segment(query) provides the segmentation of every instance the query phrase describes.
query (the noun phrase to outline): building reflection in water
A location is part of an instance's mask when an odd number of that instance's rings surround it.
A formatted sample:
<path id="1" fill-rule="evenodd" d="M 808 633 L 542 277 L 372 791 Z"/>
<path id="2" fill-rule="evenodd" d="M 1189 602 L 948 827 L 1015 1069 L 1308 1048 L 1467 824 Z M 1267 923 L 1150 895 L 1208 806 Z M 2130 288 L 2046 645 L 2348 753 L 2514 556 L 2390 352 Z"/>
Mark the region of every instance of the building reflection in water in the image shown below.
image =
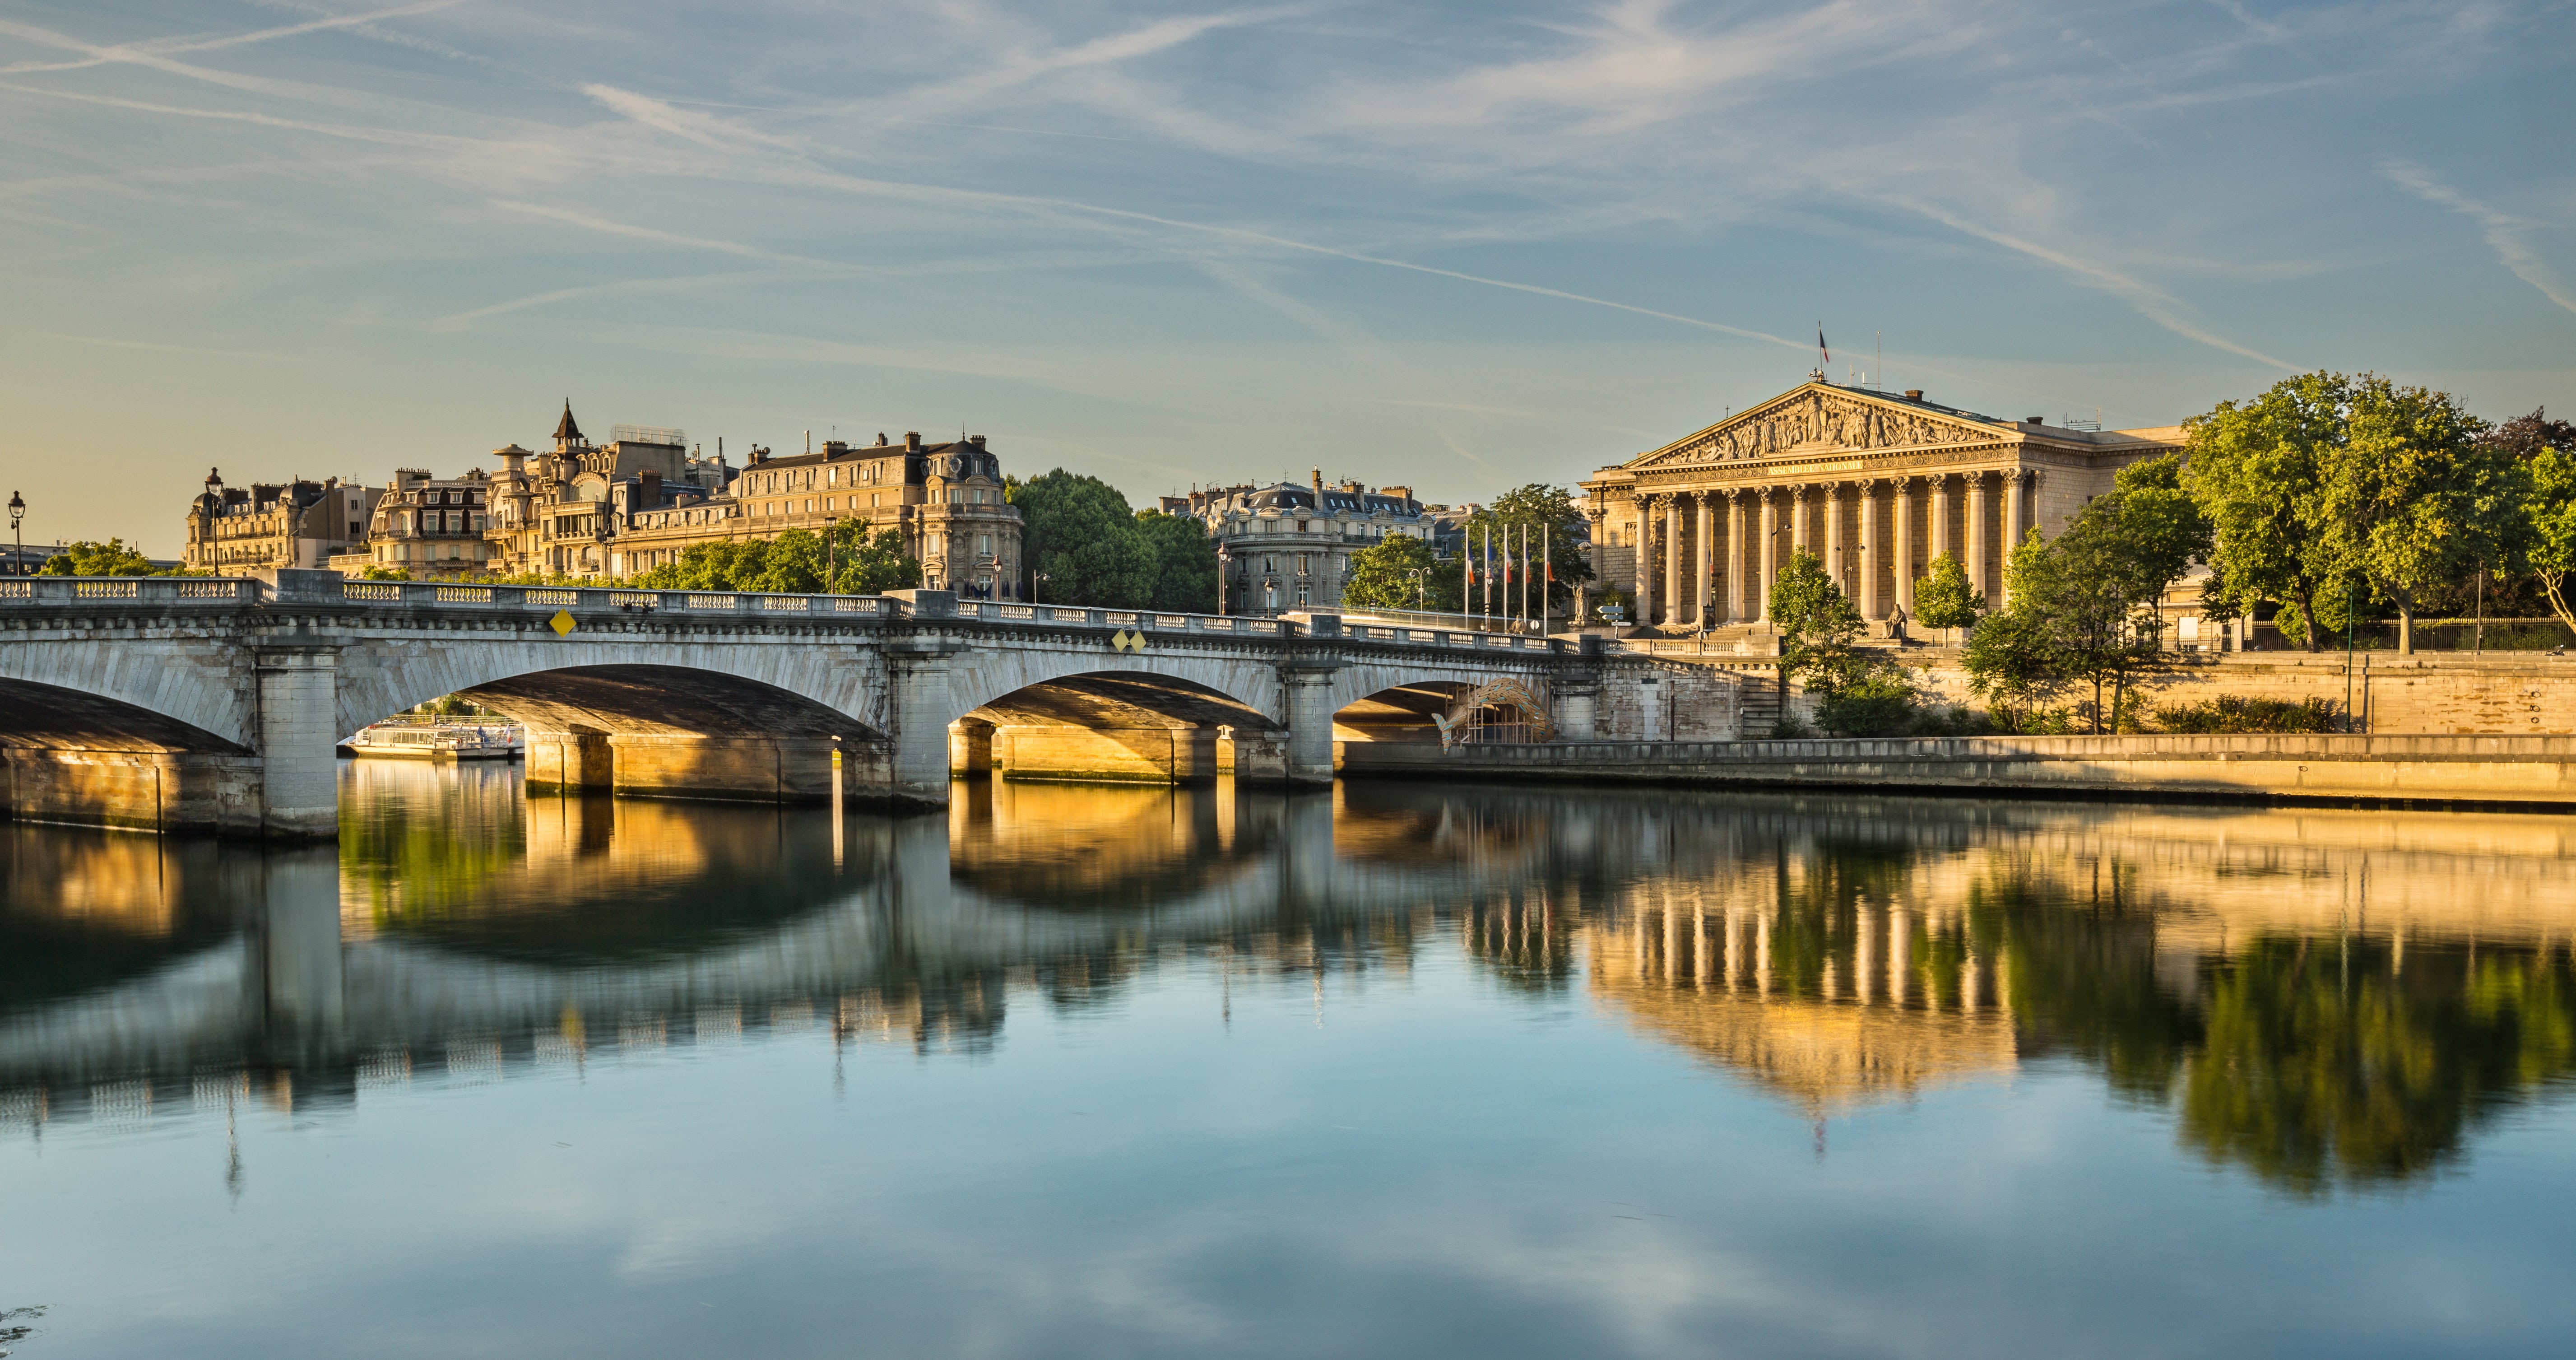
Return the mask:
<path id="1" fill-rule="evenodd" d="M 34 1131 L 66 1118 L 118 1124 L 256 1105 L 322 1118 L 385 1085 L 503 1081 L 516 1069 L 649 1060 L 667 1050 L 799 1034 L 972 1058 L 1000 1042 L 1012 1001 L 1065 1010 L 1115 1005 L 1142 974 L 1193 969 L 1224 999 L 1235 985 L 1311 987 L 1320 1022 L 1328 991 L 1456 947 L 1507 995 L 1588 1008 L 1822 1120 L 2050 1059 L 2081 1064 L 2138 1105 L 2170 1111 L 2185 1147 L 2295 1193 L 2404 1181 L 2449 1165 L 2499 1112 L 2566 1087 L 2576 1070 L 2576 987 L 2569 956 L 2575 821 L 2540 817 L 2196 809 L 1357 785 L 1324 796 L 974 783 L 945 818 L 522 796 L 512 771 L 355 764 L 339 850 L 280 852 L 23 825 L 0 828 L 9 905 L 0 914 L 0 1121 Z"/>

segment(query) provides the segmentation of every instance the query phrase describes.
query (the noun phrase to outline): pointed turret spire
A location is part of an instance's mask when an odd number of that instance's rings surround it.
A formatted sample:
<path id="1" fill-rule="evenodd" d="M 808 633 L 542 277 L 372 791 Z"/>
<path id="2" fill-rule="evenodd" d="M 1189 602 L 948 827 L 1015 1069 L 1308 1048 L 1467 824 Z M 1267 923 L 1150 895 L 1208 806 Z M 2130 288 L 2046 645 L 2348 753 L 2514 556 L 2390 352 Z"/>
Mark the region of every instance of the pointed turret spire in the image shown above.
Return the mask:
<path id="1" fill-rule="evenodd" d="M 564 405 L 564 410 L 554 437 L 560 446 L 582 443 L 585 439 L 573 415 L 567 398 Z"/>

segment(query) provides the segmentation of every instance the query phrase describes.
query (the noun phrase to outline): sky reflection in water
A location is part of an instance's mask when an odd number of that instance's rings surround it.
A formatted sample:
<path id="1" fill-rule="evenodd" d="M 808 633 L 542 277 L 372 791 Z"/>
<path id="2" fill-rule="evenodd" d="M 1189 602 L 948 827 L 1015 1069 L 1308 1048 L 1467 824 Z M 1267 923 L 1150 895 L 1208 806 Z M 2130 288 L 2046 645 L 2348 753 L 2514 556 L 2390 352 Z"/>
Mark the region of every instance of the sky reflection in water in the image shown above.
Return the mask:
<path id="1" fill-rule="evenodd" d="M 26 826 L 0 828 L 0 1307 L 51 1305 L 21 1355 L 1634 1355 L 2487 1354 L 2575 1342 L 2576 1205 L 2573 819 L 1369 786 L 1318 796 L 973 784 L 946 820 L 522 797 L 511 771 L 350 767 L 343 846 L 299 855 Z"/>

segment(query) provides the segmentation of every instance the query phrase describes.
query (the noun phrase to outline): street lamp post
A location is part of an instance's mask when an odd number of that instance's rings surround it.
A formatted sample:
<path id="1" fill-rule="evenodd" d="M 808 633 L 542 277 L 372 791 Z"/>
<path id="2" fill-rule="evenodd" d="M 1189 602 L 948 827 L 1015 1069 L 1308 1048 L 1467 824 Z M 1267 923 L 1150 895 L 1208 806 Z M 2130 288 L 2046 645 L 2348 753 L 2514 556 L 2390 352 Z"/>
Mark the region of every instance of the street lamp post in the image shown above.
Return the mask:
<path id="1" fill-rule="evenodd" d="M 1417 579 L 1417 612 L 1427 612 L 1427 575 L 1430 568 L 1417 568 L 1410 571 Z"/>
<path id="2" fill-rule="evenodd" d="M 8 505 L 13 541 L 12 575 L 29 575 L 25 568 L 22 525 L 26 507 L 20 494 L 14 489 Z"/>
<path id="3" fill-rule="evenodd" d="M 1032 571 L 1031 576 L 1032 585 L 1031 596 L 1031 602 L 1033 606 L 1039 603 L 1043 592 L 1037 587 L 1051 579 L 1050 574 L 1040 571 Z"/>
<path id="4" fill-rule="evenodd" d="M 830 594 L 838 593 L 836 588 L 837 572 L 836 559 L 837 545 L 834 532 L 838 517 L 826 516 L 827 571 L 823 593 Z"/>
<path id="5" fill-rule="evenodd" d="M 1217 596 L 1217 614 L 1221 616 L 1226 613 L 1226 589 L 1232 555 L 1228 546 L 1220 543 L 1215 554 L 1218 565 Z"/>

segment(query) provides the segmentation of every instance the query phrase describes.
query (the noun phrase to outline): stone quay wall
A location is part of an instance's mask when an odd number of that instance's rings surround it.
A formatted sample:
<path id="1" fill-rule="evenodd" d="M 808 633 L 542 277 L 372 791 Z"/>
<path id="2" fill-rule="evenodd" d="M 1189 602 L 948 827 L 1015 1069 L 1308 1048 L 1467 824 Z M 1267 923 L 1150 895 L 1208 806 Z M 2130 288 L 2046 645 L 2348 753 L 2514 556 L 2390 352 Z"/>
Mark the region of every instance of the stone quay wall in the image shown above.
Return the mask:
<path id="1" fill-rule="evenodd" d="M 2354 655 L 2348 689 L 2365 734 L 2520 735 L 2576 734 L 2576 658 L 2540 653 L 2438 654 L 2409 656 L 2365 652 Z M 2222 694 L 2293 702 L 2320 699 L 2342 709 L 2347 696 L 2347 667 L 2342 653 L 2209 654 L 2172 673 L 2150 677 L 2142 691 L 2150 708 L 2202 702 Z M 1958 648 L 1920 648 L 1901 654 L 1921 685 L 1947 702 L 1977 707 Z"/>
<path id="2" fill-rule="evenodd" d="M 1993 797 L 2055 796 L 2338 804 L 2370 803 L 2499 805 L 2576 810 L 2576 736 L 2134 736 L 2130 737 L 2010 737 L 1647 742 L 1607 741 L 1461 747 L 1452 751 L 1406 743 L 1342 743 L 1336 753 L 1343 776 L 1906 791 Z"/>

